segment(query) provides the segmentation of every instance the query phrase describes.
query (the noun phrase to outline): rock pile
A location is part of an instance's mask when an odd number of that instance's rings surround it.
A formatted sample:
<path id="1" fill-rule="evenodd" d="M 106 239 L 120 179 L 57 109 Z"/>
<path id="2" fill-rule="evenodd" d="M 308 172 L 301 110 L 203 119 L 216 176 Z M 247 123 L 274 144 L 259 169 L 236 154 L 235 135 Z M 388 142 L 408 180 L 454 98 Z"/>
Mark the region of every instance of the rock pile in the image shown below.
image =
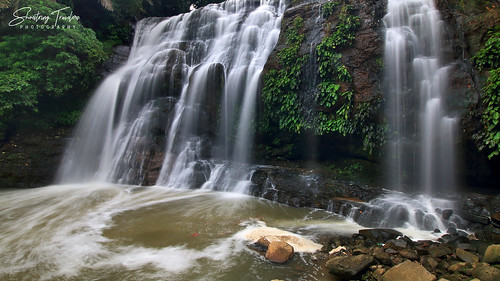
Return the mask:
<path id="1" fill-rule="evenodd" d="M 458 281 L 476 279 L 483 281 L 493 281 L 500 280 L 500 245 L 477 240 L 473 237 L 459 231 L 452 235 L 448 233 L 438 241 L 414 241 L 395 230 L 387 229 L 365 229 L 350 237 L 334 237 L 324 244 L 320 256 L 331 274 L 342 280 L 350 280 L 357 279 L 379 281 L 432 281 L 436 280 L 443 281 Z M 342 251 L 331 250 L 341 248 Z"/>

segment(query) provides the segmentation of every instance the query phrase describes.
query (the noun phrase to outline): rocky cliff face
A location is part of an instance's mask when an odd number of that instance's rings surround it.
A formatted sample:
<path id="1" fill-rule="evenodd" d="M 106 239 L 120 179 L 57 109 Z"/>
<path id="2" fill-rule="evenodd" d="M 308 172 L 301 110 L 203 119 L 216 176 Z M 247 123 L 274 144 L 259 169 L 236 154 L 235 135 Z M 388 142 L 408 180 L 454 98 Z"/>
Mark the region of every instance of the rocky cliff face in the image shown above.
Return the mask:
<path id="1" fill-rule="evenodd" d="M 481 111 L 480 91 L 485 79 L 484 73 L 478 73 L 473 69 L 471 58 L 484 44 L 489 29 L 500 24 L 500 5 L 468 3 L 458 0 L 438 0 L 437 4 L 447 25 L 448 33 L 446 40 L 448 46 L 446 60 L 452 65 L 452 73 L 450 83 L 453 92 L 452 107 L 458 116 L 462 116 L 462 143 L 467 174 L 471 177 L 484 176 L 492 173 L 485 156 L 478 152 L 471 136 L 480 129 L 479 116 Z M 386 12 L 386 1 L 368 0 L 348 0 L 348 4 L 352 5 L 354 13 L 360 18 L 360 25 L 356 32 L 352 47 L 342 49 L 342 62 L 351 73 L 352 81 L 341 84 L 343 90 L 353 91 L 355 103 L 366 102 L 376 104 L 377 100 L 383 98 L 383 59 L 384 29 L 382 19 Z M 265 67 L 265 71 L 279 68 L 277 53 L 286 47 L 285 31 L 292 28 L 294 18 L 300 16 L 305 21 L 301 32 L 306 38 L 300 47 L 300 55 L 311 55 L 310 64 L 302 74 L 302 80 L 308 82 L 301 85 L 301 92 L 310 93 L 316 86 L 313 79 L 317 74 L 317 65 L 315 65 L 315 48 L 338 22 L 338 11 L 324 17 L 323 12 L 326 0 L 293 0 L 288 6 L 282 22 L 282 30 L 279 41 Z M 8 149 L 9 143 L 5 143 L 1 160 L 4 174 L 2 186 L 32 186 L 48 184 L 57 169 L 58 159 L 64 147 L 60 138 L 53 137 L 50 132 L 51 137 L 44 137 L 43 145 L 38 145 L 42 141 L 33 141 L 21 138 L 14 141 L 23 147 L 23 142 L 41 151 L 51 151 L 46 156 L 33 158 L 30 163 L 23 161 L 31 158 L 16 151 Z M 160 147 L 149 156 L 143 184 L 148 185 L 154 184 L 163 158 L 163 154 Z M 14 163 L 13 159 L 19 158 L 19 169 L 10 167 L 5 163 Z M 125 52 L 117 52 L 121 59 Z M 377 109 L 381 116 L 382 111 Z"/>
<path id="2" fill-rule="evenodd" d="M 344 85 L 345 89 L 354 91 L 356 101 L 370 101 L 381 96 L 383 48 L 383 28 L 381 20 L 385 13 L 385 1 L 365 0 L 346 1 L 353 7 L 360 19 L 360 26 L 356 32 L 353 47 L 342 49 L 342 61 L 352 74 L 352 83 Z M 269 58 L 265 67 L 266 71 L 279 68 L 277 53 L 287 47 L 286 40 L 286 30 L 293 28 L 293 22 L 295 18 L 300 17 L 304 20 L 304 25 L 300 32 L 306 36 L 300 48 L 300 55 L 310 55 L 315 58 L 315 48 L 339 21 L 339 9 L 326 18 L 322 14 L 325 3 L 331 1 L 319 0 L 303 0 L 301 1 L 293 1 L 288 7 L 284 15 L 281 28 L 280 38 L 274 51 Z M 305 81 L 301 86 L 303 91 L 308 85 L 308 79 L 311 75 L 310 71 L 317 71 L 317 67 L 306 66 L 301 80 Z M 315 63 L 312 59 L 309 63 Z"/>
<path id="3" fill-rule="evenodd" d="M 500 24 L 500 6 L 488 1 L 480 1 L 438 0 L 436 4 L 446 25 L 445 44 L 445 63 L 450 65 L 450 81 L 451 99 L 447 101 L 454 115 L 461 117 L 460 159 L 465 159 L 461 173 L 467 177 L 467 185 L 486 185 L 496 180 L 492 177 L 499 167 L 478 151 L 473 136 L 481 129 L 480 116 L 482 108 L 480 100 L 481 90 L 486 78 L 485 74 L 475 71 L 471 58 L 483 47 L 489 30 Z M 386 12 L 387 1 L 361 0 L 343 1 L 353 6 L 355 13 L 360 19 L 360 26 L 356 32 L 353 46 L 342 49 L 342 61 L 352 75 L 352 83 L 342 83 L 343 91 L 353 91 L 355 103 L 367 102 L 378 108 L 377 100 L 383 99 L 383 71 L 384 29 L 382 19 Z M 279 68 L 277 53 L 287 47 L 285 31 L 293 27 L 293 19 L 300 16 L 304 21 L 304 26 L 301 32 L 307 36 L 301 46 L 300 55 L 308 55 L 339 21 L 339 13 L 334 13 L 326 18 L 322 17 L 322 10 L 329 1 L 321 0 L 305 0 L 301 1 L 292 1 L 284 15 L 280 39 L 266 66 L 266 71 Z M 307 66 L 301 76 L 302 83 L 300 92 L 315 95 L 316 85 L 311 85 L 311 71 L 315 70 L 314 66 Z M 383 123 L 383 109 L 376 109 L 379 115 L 379 120 Z"/>
<path id="4" fill-rule="evenodd" d="M 67 139 L 71 133 L 71 129 L 61 128 L 51 129 L 36 132 L 20 132 L 4 143 L 0 143 L 0 188 L 30 188 L 43 186 L 52 184 L 59 165 L 60 160 L 64 151 L 64 147 Z"/>
<path id="5" fill-rule="evenodd" d="M 381 97 L 383 57 L 383 45 L 384 43 L 383 26 L 380 19 L 385 15 L 386 5 L 385 1 L 367 0 L 368 1 L 358 0 L 352 0 L 352 4 L 358 11 L 358 15 L 361 20 L 361 25 L 356 35 L 353 48 L 346 52 L 346 64 L 353 74 L 353 89 L 356 101 L 372 101 Z"/>
<path id="6" fill-rule="evenodd" d="M 451 90 L 452 98 L 449 102 L 450 106 L 461 119 L 461 158 L 465 160 L 462 164 L 463 168 L 462 173 L 469 186 L 496 186 L 500 167 L 498 160 L 488 161 L 484 153 L 479 152 L 473 136 L 483 129 L 481 127 L 480 117 L 482 112 L 481 91 L 487 77 L 487 72 L 480 73 L 475 70 L 473 66 L 472 58 L 484 45 L 488 38 L 488 31 L 500 25 L 500 13 L 499 4 L 494 1 L 470 1 L 448 0 L 437 0 L 436 4 L 440 11 L 442 18 L 446 23 L 448 33 L 446 39 L 447 51 L 445 59 L 450 63 L 451 69 L 449 85 Z"/>

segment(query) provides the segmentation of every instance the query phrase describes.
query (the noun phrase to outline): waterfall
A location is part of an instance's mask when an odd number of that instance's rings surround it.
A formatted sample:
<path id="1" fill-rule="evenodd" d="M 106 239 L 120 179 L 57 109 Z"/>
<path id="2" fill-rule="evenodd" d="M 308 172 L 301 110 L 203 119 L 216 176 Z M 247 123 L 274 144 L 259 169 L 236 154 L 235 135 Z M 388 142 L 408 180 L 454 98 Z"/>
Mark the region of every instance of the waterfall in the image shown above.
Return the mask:
<path id="1" fill-rule="evenodd" d="M 148 18 L 138 22 L 130 56 L 126 64 L 104 80 L 89 102 L 69 144 L 58 173 L 59 183 L 88 182 L 113 182 L 127 184 L 143 184 L 146 174 L 155 169 L 158 174 L 157 185 L 181 188 L 203 187 L 212 189 L 245 192 L 244 186 L 249 183 L 251 169 L 248 165 L 253 136 L 252 128 L 261 72 L 268 57 L 278 40 L 282 15 L 284 11 L 284 0 L 230 0 L 220 4 L 212 4 L 189 13 L 167 18 Z"/>
<path id="2" fill-rule="evenodd" d="M 385 56 L 385 82 L 387 109 L 387 117 L 391 130 L 389 138 L 389 170 L 390 186 L 402 191 L 404 186 L 419 186 L 421 191 L 427 194 L 453 189 L 455 185 L 455 148 L 457 125 L 457 117 L 450 117 L 446 102 L 449 92 L 447 87 L 449 67 L 443 64 L 442 41 L 444 33 L 444 24 L 432 0 L 389 0 L 387 14 L 383 20 L 386 27 Z"/>

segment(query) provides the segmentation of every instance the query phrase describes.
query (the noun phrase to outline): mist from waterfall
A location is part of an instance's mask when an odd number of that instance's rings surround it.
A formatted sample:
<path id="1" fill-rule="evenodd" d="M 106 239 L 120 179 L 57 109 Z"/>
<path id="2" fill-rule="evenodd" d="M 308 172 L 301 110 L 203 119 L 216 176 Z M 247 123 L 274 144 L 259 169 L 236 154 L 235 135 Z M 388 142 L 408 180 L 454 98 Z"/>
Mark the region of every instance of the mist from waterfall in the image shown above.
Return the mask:
<path id="1" fill-rule="evenodd" d="M 220 4 L 212 4 L 189 13 L 167 18 L 148 18 L 138 22 L 132 50 L 127 63 L 104 80 L 91 99 L 78 125 L 66 152 L 58 174 L 58 183 L 111 182 L 126 184 L 142 184 L 146 165 L 151 165 L 153 150 L 162 145 L 163 157 L 155 167 L 160 170 L 157 185 L 181 188 L 201 187 L 211 189 L 244 192 L 252 172 L 248 165 L 253 139 L 254 114 L 262 69 L 278 39 L 282 15 L 285 8 L 284 1 L 262 0 L 230 0 Z"/>
<path id="2" fill-rule="evenodd" d="M 457 129 L 457 118 L 451 116 L 447 107 L 447 99 L 449 95 L 448 82 L 449 67 L 443 63 L 443 40 L 445 33 L 445 24 L 440 18 L 440 13 L 436 8 L 433 0 L 388 0 L 387 13 L 383 20 L 386 27 L 385 56 L 385 86 L 387 119 L 391 129 L 389 137 L 388 175 L 390 186 L 398 190 L 405 190 L 405 186 L 410 186 L 411 190 L 431 194 L 444 191 L 453 190 L 456 185 L 456 163 L 455 148 Z"/>

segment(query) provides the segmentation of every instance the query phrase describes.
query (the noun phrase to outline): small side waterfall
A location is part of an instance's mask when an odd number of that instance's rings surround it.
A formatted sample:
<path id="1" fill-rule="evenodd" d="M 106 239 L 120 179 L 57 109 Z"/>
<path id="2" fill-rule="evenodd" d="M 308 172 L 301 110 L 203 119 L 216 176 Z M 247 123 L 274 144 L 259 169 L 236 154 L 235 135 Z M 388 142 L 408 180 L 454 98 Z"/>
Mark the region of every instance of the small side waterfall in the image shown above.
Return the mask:
<path id="1" fill-rule="evenodd" d="M 430 194 L 440 191 L 447 191 L 455 187 L 455 147 L 457 119 L 449 116 L 446 100 L 448 96 L 448 67 L 443 65 L 442 56 L 442 40 L 444 32 L 444 26 L 433 0 L 389 0 L 387 15 L 383 18 L 386 29 L 385 56 L 385 83 L 388 119 L 391 130 L 389 138 L 389 170 L 390 186 L 403 191 L 405 185 L 411 186 L 413 191 L 417 185 L 422 193 Z"/>
<path id="2" fill-rule="evenodd" d="M 95 93 L 87 107 L 64 157 L 58 174 L 59 182 L 64 183 L 97 181 L 130 184 L 141 184 L 144 179 L 145 166 L 150 165 L 152 154 L 162 150 L 160 163 L 155 166 L 159 173 L 157 185 L 181 188 L 203 187 L 212 189 L 245 192 L 252 170 L 247 166 L 253 137 L 252 126 L 261 72 L 268 57 L 278 40 L 282 15 L 285 7 L 284 0 L 230 0 L 220 4 L 212 4 L 192 12 L 165 19 L 157 18 L 147 18 L 138 23 L 131 53 L 128 62 L 121 68 L 105 79 Z"/>

